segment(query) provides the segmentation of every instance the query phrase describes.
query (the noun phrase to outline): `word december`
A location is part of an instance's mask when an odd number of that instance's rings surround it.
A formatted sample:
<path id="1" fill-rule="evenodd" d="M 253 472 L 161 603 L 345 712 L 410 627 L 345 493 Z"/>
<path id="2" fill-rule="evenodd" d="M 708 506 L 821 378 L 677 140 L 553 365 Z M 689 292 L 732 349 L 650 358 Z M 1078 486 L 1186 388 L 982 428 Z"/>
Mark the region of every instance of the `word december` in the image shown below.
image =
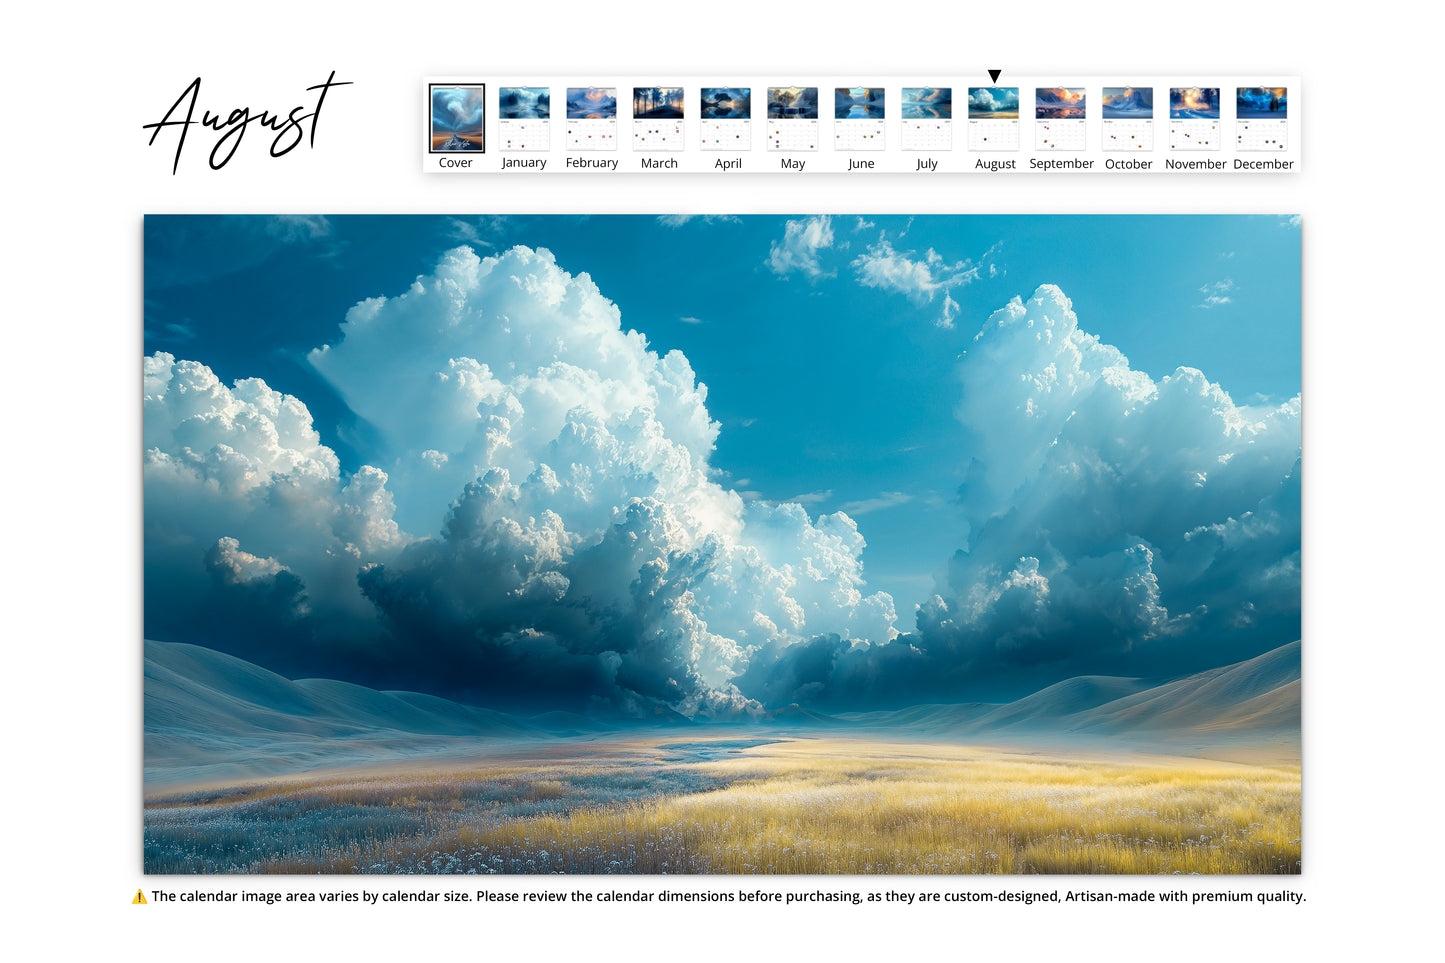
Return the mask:
<path id="1" fill-rule="evenodd" d="M 195 119 L 203 79 L 198 76 L 184 90 L 160 121 L 142 125 L 142 129 L 153 130 L 147 146 L 153 146 L 163 130 L 172 127 L 181 128 L 175 150 L 172 174 L 176 174 L 190 128 L 196 124 L 220 134 L 209 153 L 209 167 L 218 171 L 233 157 L 249 126 L 256 124 L 276 132 L 270 146 L 270 156 L 279 157 L 289 153 L 306 138 L 306 127 L 309 120 L 308 147 L 314 148 L 320 113 L 327 94 L 331 88 L 353 84 L 348 81 L 335 81 L 334 69 L 325 82 L 306 88 L 307 92 L 318 91 L 314 108 L 306 113 L 307 105 L 296 106 L 284 115 L 265 110 L 255 113 L 246 107 L 235 108 L 227 114 L 214 114 L 209 110 L 203 111 L 200 121 Z M 173 119 L 184 104 L 184 119 Z"/>

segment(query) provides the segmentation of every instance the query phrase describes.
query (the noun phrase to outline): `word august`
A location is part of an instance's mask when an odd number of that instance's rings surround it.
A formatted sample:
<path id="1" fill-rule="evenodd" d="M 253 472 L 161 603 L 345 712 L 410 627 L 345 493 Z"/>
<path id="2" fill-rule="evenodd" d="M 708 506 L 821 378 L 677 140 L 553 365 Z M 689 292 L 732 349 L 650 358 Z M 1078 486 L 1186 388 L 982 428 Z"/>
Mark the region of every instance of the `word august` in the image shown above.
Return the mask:
<path id="1" fill-rule="evenodd" d="M 219 135 L 209 153 L 209 167 L 218 171 L 228 163 L 240 145 L 247 129 L 253 124 L 276 132 L 270 144 L 270 157 L 282 157 L 306 140 L 308 147 L 314 147 L 319 118 L 326 95 L 332 88 L 353 84 L 348 81 L 336 81 L 334 69 L 325 82 L 306 88 L 307 92 L 317 91 L 314 107 L 308 111 L 305 104 L 294 107 L 285 115 L 265 110 L 255 113 L 248 107 L 238 107 L 224 114 L 204 110 L 199 121 L 196 117 L 202 81 L 199 76 L 187 86 L 160 121 L 142 125 L 142 129 L 153 130 L 147 146 L 153 146 L 163 130 L 179 126 L 179 136 L 176 143 L 172 173 L 176 175 L 190 128 L 195 125 L 215 131 Z M 178 119 L 177 114 L 183 110 L 183 117 Z"/>

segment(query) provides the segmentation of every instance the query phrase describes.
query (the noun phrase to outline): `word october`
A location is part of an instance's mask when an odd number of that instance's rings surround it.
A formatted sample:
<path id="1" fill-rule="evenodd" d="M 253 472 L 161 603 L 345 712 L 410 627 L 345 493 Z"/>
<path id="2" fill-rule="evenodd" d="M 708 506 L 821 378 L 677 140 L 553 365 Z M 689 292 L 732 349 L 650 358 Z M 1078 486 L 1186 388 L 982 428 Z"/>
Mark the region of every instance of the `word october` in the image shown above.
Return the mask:
<path id="1" fill-rule="evenodd" d="M 188 85 L 160 121 L 143 125 L 143 129 L 154 130 L 147 145 L 152 146 L 163 130 L 170 127 L 180 127 L 180 132 L 175 151 L 172 173 L 176 175 L 189 130 L 195 124 L 211 129 L 220 135 L 211 149 L 208 161 L 212 170 L 220 170 L 233 157 L 243 138 L 247 127 L 254 123 L 277 132 L 270 145 L 270 157 L 281 157 L 302 143 L 306 122 L 310 122 L 308 146 L 313 148 L 322 107 L 330 88 L 353 84 L 348 81 L 335 81 L 334 69 L 325 82 L 306 88 L 307 92 L 318 91 L 313 109 L 305 113 L 306 105 L 295 106 L 285 115 L 264 110 L 253 114 L 250 108 L 238 107 L 223 115 L 204 110 L 200 121 L 194 119 L 199 99 L 202 80 L 199 76 Z M 182 105 L 186 105 L 183 119 L 173 119 Z"/>

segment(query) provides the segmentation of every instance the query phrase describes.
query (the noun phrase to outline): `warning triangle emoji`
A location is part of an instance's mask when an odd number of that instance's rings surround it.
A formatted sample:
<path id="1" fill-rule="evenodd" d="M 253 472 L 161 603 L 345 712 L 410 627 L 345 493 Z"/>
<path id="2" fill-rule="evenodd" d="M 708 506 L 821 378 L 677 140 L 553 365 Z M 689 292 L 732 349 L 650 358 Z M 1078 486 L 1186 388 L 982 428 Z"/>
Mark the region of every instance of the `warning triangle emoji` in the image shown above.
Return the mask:
<path id="1" fill-rule="evenodd" d="M 131 904 L 147 904 L 148 902 L 143 893 L 139 888 Z"/>
<path id="2" fill-rule="evenodd" d="M 988 72 L 993 82 L 997 82 L 998 79 L 1002 71 L 1001 69 L 988 69 L 987 73 Z"/>

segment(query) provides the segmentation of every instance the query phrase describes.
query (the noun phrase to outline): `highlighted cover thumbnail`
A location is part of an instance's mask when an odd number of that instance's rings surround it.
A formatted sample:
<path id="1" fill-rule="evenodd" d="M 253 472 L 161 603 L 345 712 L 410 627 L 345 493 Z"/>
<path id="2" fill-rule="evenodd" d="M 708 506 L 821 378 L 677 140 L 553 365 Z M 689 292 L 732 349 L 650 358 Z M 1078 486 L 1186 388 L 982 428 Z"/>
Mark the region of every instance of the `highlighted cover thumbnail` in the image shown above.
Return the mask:
<path id="1" fill-rule="evenodd" d="M 437 153 L 464 152 L 470 151 L 485 152 L 485 84 L 459 84 L 455 85 L 431 84 L 429 90 L 431 115 L 430 132 L 430 152 Z"/>

